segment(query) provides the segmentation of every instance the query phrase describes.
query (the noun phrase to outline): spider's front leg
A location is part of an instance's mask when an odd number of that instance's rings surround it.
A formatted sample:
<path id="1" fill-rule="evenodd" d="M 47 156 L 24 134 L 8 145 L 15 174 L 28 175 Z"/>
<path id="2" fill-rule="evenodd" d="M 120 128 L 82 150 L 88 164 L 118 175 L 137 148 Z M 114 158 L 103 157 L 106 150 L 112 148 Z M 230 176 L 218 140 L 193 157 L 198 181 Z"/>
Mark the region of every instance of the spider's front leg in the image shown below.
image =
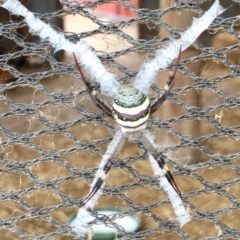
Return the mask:
<path id="1" fill-rule="evenodd" d="M 175 68 L 173 72 L 170 76 L 168 80 L 166 85 L 165 85 L 163 94 L 162 94 L 158 97 L 151 103 L 150 110 L 150 115 L 154 113 L 162 104 L 167 98 L 172 88 L 173 87 L 175 82 L 174 79 L 178 68 L 181 55 L 181 48 L 180 48 L 178 57 L 177 59 Z"/>
<path id="2" fill-rule="evenodd" d="M 108 116 L 112 118 L 113 118 L 113 116 L 111 110 L 105 102 L 99 97 L 98 97 L 97 93 L 91 85 L 91 84 L 85 77 L 81 69 L 81 67 L 78 63 L 77 59 L 74 53 L 73 54 L 75 61 L 76 65 L 84 83 L 86 87 L 86 89 L 91 98 L 96 106 L 100 109 Z"/>

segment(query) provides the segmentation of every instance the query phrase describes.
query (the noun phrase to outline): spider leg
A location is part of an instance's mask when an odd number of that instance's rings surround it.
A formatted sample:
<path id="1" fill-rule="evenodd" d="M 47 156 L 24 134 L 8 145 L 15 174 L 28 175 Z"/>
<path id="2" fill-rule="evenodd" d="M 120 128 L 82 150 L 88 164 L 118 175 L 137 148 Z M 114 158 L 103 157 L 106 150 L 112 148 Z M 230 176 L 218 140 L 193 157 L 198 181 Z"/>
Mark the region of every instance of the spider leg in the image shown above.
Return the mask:
<path id="1" fill-rule="evenodd" d="M 164 88 L 164 93 L 162 94 L 153 101 L 150 107 L 150 115 L 154 113 L 166 99 L 171 90 L 174 85 L 175 81 L 174 80 L 177 70 L 179 66 L 179 63 L 181 55 L 181 48 L 180 46 L 179 54 L 177 59 L 175 68 L 173 72 L 170 76 L 167 82 L 167 83 Z"/>
<path id="2" fill-rule="evenodd" d="M 100 164 L 94 180 L 91 186 L 91 188 L 88 194 L 82 201 L 80 204 L 80 208 L 81 207 L 87 204 L 92 208 L 95 204 L 95 203 L 100 196 L 102 192 L 102 190 L 105 184 L 105 180 L 110 170 L 112 165 L 112 161 L 116 156 L 121 149 L 124 143 L 124 136 L 120 130 L 114 137 L 111 143 L 109 144 L 108 149 L 102 160 Z M 93 197 L 97 194 L 98 195 L 97 199 Z M 93 200 L 93 202 L 90 201 Z"/>
<path id="3" fill-rule="evenodd" d="M 96 106 L 100 109 L 108 116 L 112 118 L 113 118 L 113 116 L 111 110 L 105 102 L 99 97 L 98 97 L 97 93 L 91 85 L 89 81 L 87 80 L 83 74 L 82 69 L 81 71 L 81 66 L 79 65 L 75 55 L 73 52 L 73 54 L 75 61 L 76 65 L 84 83 L 86 87 L 86 89 L 91 98 Z"/>
<path id="4" fill-rule="evenodd" d="M 155 175 L 159 177 L 160 184 L 167 194 L 169 199 L 170 200 L 173 207 L 175 213 L 179 221 L 181 226 L 182 226 L 191 220 L 191 218 L 189 214 L 185 209 L 182 202 L 180 195 L 181 194 L 174 180 L 172 175 L 166 165 L 165 166 L 163 155 L 158 152 L 156 147 L 149 132 L 145 130 L 141 136 L 141 141 L 145 147 L 149 152 L 149 159 L 153 169 Z"/>
<path id="5" fill-rule="evenodd" d="M 163 154 L 159 153 L 154 145 L 149 139 L 147 134 L 143 133 L 141 137 L 141 142 L 152 156 L 157 163 L 158 165 L 161 169 L 166 178 L 173 188 L 178 195 L 181 196 L 181 193 L 170 171 L 165 163 L 164 157 Z"/>
<path id="6" fill-rule="evenodd" d="M 107 176 L 107 175 L 111 168 L 112 163 L 112 159 L 108 159 L 108 160 L 104 166 L 102 170 L 102 173 L 98 176 L 97 180 L 94 185 L 90 192 L 88 194 L 83 200 L 80 205 L 80 207 L 84 206 L 88 201 L 92 199 L 92 198 L 102 186 L 102 185 L 104 182 Z"/>
<path id="7" fill-rule="evenodd" d="M 75 217 L 74 221 L 70 223 L 70 225 L 73 229 L 73 230 L 79 234 L 84 234 L 88 231 L 89 227 L 89 222 L 91 222 L 91 214 L 88 209 L 92 209 L 96 204 L 99 198 L 102 194 L 103 188 L 105 184 L 105 180 L 110 169 L 112 165 L 112 161 L 116 156 L 121 149 L 124 143 L 125 139 L 123 133 L 119 130 L 115 135 L 113 139 L 109 145 L 107 151 L 103 157 L 96 174 L 94 180 L 91 185 L 91 188 L 88 194 L 82 201 L 76 217 Z"/>

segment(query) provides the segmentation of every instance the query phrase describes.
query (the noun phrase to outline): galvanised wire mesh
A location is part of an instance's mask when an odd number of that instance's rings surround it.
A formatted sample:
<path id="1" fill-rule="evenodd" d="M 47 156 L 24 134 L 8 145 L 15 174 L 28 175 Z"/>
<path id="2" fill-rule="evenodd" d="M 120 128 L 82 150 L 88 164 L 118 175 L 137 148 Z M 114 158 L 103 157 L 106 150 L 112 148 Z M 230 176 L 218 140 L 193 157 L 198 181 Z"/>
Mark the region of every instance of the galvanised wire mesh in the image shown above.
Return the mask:
<path id="1" fill-rule="evenodd" d="M 168 198 L 161 189 L 148 160 L 148 155 L 139 142 L 131 143 L 127 142 L 113 164 L 103 194 L 96 207 L 123 208 L 120 217 L 135 213 L 142 221 L 137 233 L 126 233 L 120 226 L 115 224 L 123 239 L 240 239 L 239 218 L 240 179 L 239 128 L 240 105 L 239 96 L 239 36 L 238 31 L 239 15 L 222 15 L 213 21 L 208 30 L 182 54 L 175 86 L 167 101 L 150 119 L 148 126 L 161 152 L 168 156 L 167 162 L 181 191 L 184 205 L 192 216 L 192 221 L 180 228 Z M 14 44 L 10 51 L 1 51 L 1 62 L 2 76 L 0 108 L 1 165 L 0 172 L 0 214 L 1 218 L 0 231 L 0 239 L 84 239 L 75 234 L 67 224 L 69 217 L 77 212 L 80 201 L 87 193 L 101 159 L 115 132 L 116 124 L 95 107 L 83 86 L 71 56 L 65 54 L 64 62 L 58 61 L 52 56 L 51 45 L 47 42 L 34 43 L 29 41 L 28 27 L 23 18 L 14 16 L 8 17 L 1 22 L 1 42 L 12 40 Z M 73 42 L 91 37 L 100 45 L 113 46 L 107 37 L 111 35 L 121 43 L 124 47 L 96 51 L 104 66 L 117 76 L 121 84 L 129 83 L 135 76 L 142 62 L 153 57 L 156 50 L 168 43 L 170 39 L 177 39 L 183 30 L 170 25 L 163 19 L 169 14 L 175 13 L 174 18 L 178 22 L 189 14 L 199 17 L 208 6 L 208 1 L 169 1 L 167 8 L 151 10 L 133 5 L 129 1 L 111 1 L 100 0 L 93 2 L 86 2 L 80 5 L 61 0 L 59 10 L 48 14 L 34 14 L 49 25 L 53 19 L 64 19 L 71 15 L 82 16 L 96 24 L 96 29 L 82 32 L 69 32 L 56 28 L 58 32 L 63 32 L 66 38 Z M 107 23 L 95 16 L 94 8 L 110 2 L 116 2 L 136 13 L 136 17 L 129 20 Z M 125 32 L 126 26 L 141 24 L 145 24 L 150 28 L 161 28 L 160 33 L 167 32 L 162 39 L 158 36 L 148 41 L 134 38 Z M 150 96 L 155 96 L 165 84 L 174 65 L 174 61 L 165 71 L 160 73 L 153 86 Z M 111 219 L 98 214 L 97 222 L 110 223 Z M 239 9 L 239 4 L 228 0 L 229 9 Z M 86 73 L 98 91 L 100 86 Z M 15 78 L 5 80 L 8 72 Z M 85 239 L 92 239 L 89 234 Z M 25 1 L 26 7 L 29 2 Z"/>

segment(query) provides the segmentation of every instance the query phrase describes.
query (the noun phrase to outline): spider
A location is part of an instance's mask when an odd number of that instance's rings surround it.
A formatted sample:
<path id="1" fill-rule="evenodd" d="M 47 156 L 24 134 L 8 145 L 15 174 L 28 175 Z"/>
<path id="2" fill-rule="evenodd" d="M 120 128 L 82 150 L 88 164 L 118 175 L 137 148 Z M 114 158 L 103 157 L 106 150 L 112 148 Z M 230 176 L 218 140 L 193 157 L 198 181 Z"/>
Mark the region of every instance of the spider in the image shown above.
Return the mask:
<path id="1" fill-rule="evenodd" d="M 181 193 L 171 173 L 165 163 L 164 156 L 157 149 L 153 142 L 150 138 L 146 130 L 146 123 L 150 115 L 156 111 L 167 98 L 174 84 L 174 79 L 178 68 L 181 55 L 181 48 L 180 48 L 174 71 L 170 76 L 164 88 L 164 92 L 160 95 L 151 103 L 149 99 L 144 93 L 133 87 L 129 86 L 125 86 L 121 89 L 113 100 L 111 108 L 98 96 L 98 92 L 94 89 L 89 81 L 85 78 L 80 66 L 74 53 L 73 53 L 76 65 L 81 76 L 81 78 L 85 85 L 87 91 L 96 106 L 104 112 L 108 116 L 114 119 L 120 127 L 120 131 L 118 131 L 109 145 L 108 150 L 104 156 L 100 164 L 96 175 L 89 192 L 86 197 L 84 197 L 80 204 L 80 208 L 88 204 L 91 199 L 100 197 L 103 186 L 104 188 L 105 180 L 111 168 L 113 159 L 121 149 L 125 140 L 134 141 L 136 138 L 139 139 L 149 153 L 150 159 L 154 159 L 152 165 L 153 169 L 158 168 L 162 169 L 160 175 L 168 181 L 162 184 L 169 196 L 178 217 L 184 216 L 186 218 L 186 213 L 181 201 Z M 173 203 L 176 198 L 176 194 L 179 197 L 177 205 L 181 205 L 180 209 Z M 185 219 L 182 223 L 189 221 Z M 153 165 L 157 163 L 157 167 Z M 187 213 L 187 219 L 189 218 Z"/>

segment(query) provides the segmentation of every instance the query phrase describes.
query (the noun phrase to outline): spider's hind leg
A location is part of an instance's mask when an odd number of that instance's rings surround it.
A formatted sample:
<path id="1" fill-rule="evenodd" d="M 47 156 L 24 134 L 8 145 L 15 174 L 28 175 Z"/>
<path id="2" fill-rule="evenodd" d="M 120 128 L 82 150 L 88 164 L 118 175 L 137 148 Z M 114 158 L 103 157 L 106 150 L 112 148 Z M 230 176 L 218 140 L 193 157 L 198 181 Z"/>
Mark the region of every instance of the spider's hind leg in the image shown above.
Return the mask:
<path id="1" fill-rule="evenodd" d="M 113 116 L 111 110 L 105 102 L 99 97 L 98 97 L 97 93 L 94 89 L 91 84 L 85 77 L 81 69 L 81 67 L 78 63 L 78 62 L 74 53 L 73 54 L 75 61 L 76 65 L 84 83 L 86 87 L 86 89 L 91 98 L 96 106 L 100 109 L 108 116 L 112 118 L 113 118 Z"/>
<path id="2" fill-rule="evenodd" d="M 165 163 L 164 157 L 162 153 L 158 153 L 160 152 L 156 149 L 154 142 L 151 141 L 149 134 L 147 131 L 144 131 L 141 137 L 141 141 L 142 143 L 151 155 L 158 165 L 165 177 L 176 193 L 180 196 L 181 196 L 181 193 L 170 171 Z"/>
<path id="3" fill-rule="evenodd" d="M 162 94 L 153 101 L 150 107 L 150 115 L 154 113 L 167 98 L 167 97 L 175 83 L 174 79 L 178 68 L 181 55 L 181 48 L 180 48 L 178 57 L 177 59 L 175 68 L 173 72 L 170 76 L 164 88 L 164 93 Z"/>
<path id="4" fill-rule="evenodd" d="M 191 218 L 189 214 L 184 207 L 183 204 L 181 197 L 180 198 L 181 193 L 177 186 L 171 173 L 165 164 L 163 156 L 157 149 L 155 145 L 149 132 L 148 131 L 144 131 L 141 137 L 141 141 L 142 143 L 148 151 L 149 153 L 149 159 L 153 169 L 154 173 L 159 179 L 160 185 L 164 190 L 167 194 L 171 202 L 176 215 L 179 221 L 181 226 L 182 226 L 191 220 Z"/>
<path id="5" fill-rule="evenodd" d="M 101 163 L 100 164 L 94 180 L 91 185 L 91 188 L 87 196 L 81 201 L 80 206 L 81 207 L 88 205 L 88 207 L 93 208 L 96 202 L 101 195 L 102 194 L 102 190 L 105 184 L 105 180 L 111 168 L 113 160 L 121 149 L 124 143 L 124 137 L 121 131 L 118 131 L 114 137 L 111 143 L 109 144 L 108 149 L 103 158 Z"/>
<path id="6" fill-rule="evenodd" d="M 119 130 L 115 135 L 113 139 L 109 145 L 107 151 L 103 157 L 96 174 L 94 180 L 91 185 L 91 188 L 88 194 L 80 203 L 80 207 L 78 211 L 77 215 L 74 220 L 70 225 L 73 229 L 76 232 L 80 234 L 84 234 L 88 231 L 89 225 L 89 217 L 91 217 L 89 210 L 93 208 L 96 204 L 99 198 L 102 194 L 104 185 L 105 185 L 105 180 L 112 165 L 112 162 L 122 147 L 125 141 L 123 133 Z"/>

